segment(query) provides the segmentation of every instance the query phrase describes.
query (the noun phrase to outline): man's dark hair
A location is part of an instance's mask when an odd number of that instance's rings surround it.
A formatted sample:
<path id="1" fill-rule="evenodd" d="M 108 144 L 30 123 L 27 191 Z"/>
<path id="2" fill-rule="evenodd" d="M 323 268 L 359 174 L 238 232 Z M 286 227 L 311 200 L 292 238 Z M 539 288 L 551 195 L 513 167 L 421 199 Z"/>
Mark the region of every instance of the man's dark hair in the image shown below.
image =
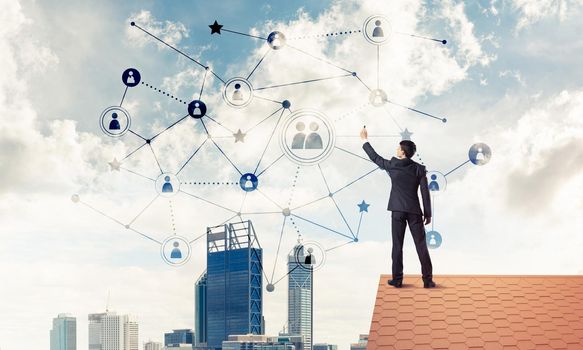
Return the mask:
<path id="1" fill-rule="evenodd" d="M 412 158 L 416 151 L 416 147 L 415 143 L 409 140 L 403 140 L 399 143 L 401 147 L 401 148 L 405 154 L 406 157 L 408 158 Z"/>

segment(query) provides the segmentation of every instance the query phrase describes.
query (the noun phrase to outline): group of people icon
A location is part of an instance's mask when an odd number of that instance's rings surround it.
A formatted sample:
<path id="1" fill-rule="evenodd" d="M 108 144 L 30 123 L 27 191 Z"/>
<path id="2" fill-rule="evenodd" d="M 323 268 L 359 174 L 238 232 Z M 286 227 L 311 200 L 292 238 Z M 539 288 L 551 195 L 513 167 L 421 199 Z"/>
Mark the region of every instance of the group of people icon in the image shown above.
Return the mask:
<path id="1" fill-rule="evenodd" d="M 304 122 L 297 122 L 296 125 L 296 130 L 298 131 L 294 136 L 292 142 L 291 149 L 323 149 L 323 142 L 321 137 L 317 131 L 319 127 L 318 123 L 312 121 L 309 125 L 309 127 L 312 132 L 307 135 L 304 132 L 306 126 Z"/>

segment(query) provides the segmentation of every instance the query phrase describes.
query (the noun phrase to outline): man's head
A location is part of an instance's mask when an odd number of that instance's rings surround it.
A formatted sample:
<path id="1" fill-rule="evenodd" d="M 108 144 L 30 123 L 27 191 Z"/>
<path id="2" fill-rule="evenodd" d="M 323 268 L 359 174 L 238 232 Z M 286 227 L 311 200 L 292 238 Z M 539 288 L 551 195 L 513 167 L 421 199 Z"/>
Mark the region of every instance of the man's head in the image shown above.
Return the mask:
<path id="1" fill-rule="evenodd" d="M 396 153 L 398 158 L 412 158 L 414 155 L 416 151 L 416 147 L 415 143 L 409 140 L 402 140 L 397 148 Z"/>

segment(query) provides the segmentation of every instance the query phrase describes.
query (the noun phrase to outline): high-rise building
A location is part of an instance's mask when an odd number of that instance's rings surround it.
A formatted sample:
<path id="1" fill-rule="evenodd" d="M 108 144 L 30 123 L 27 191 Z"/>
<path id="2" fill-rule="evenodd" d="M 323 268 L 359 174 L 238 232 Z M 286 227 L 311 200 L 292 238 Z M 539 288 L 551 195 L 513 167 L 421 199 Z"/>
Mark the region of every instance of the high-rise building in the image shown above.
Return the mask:
<path id="1" fill-rule="evenodd" d="M 50 332 L 50 350 L 76 350 L 77 346 L 76 341 L 76 318 L 71 316 L 67 314 L 59 314 L 58 317 L 53 319 L 53 323 L 52 328 Z"/>
<path id="2" fill-rule="evenodd" d="M 156 342 L 154 342 L 150 340 L 146 343 L 144 343 L 144 350 L 162 350 L 162 343 Z"/>
<path id="3" fill-rule="evenodd" d="M 207 275 L 206 270 L 198 279 L 195 284 L 195 342 L 194 342 L 197 347 L 205 347 L 207 343 L 207 318 L 206 314 L 207 296 Z"/>
<path id="4" fill-rule="evenodd" d="M 139 350 L 138 333 L 139 329 L 137 321 L 127 315 L 118 315 L 114 312 L 107 311 L 106 313 L 94 314 L 89 314 L 89 332 L 88 336 L 89 344 L 89 350 Z"/>
<path id="5" fill-rule="evenodd" d="M 177 329 L 179 330 L 174 330 L 170 333 L 165 333 L 164 338 L 164 347 L 179 347 L 183 345 L 189 345 L 191 349 L 194 342 L 194 332 L 190 329 Z"/>
<path id="6" fill-rule="evenodd" d="M 325 343 L 320 343 L 316 344 L 313 344 L 313 350 L 337 350 L 337 345 Z"/>
<path id="7" fill-rule="evenodd" d="M 350 346 L 350 350 L 366 350 L 367 348 L 368 338 L 368 334 L 360 334 L 359 338 L 358 343 L 352 343 Z"/>
<path id="8" fill-rule="evenodd" d="M 304 349 L 304 337 L 301 335 L 294 335 L 283 333 L 279 333 L 279 336 L 275 336 L 270 338 L 271 341 L 283 344 L 289 344 L 293 345 L 296 350 L 300 350 Z"/>
<path id="9" fill-rule="evenodd" d="M 207 228 L 207 272 L 206 289 L 207 347 L 216 349 L 221 348 L 223 341 L 227 340 L 229 335 L 246 334 L 263 334 L 262 295 L 262 249 L 258 241 L 251 221 L 244 221 Z"/>
<path id="10" fill-rule="evenodd" d="M 306 255 L 304 251 L 304 247 L 299 240 L 298 243 L 292 250 L 288 257 L 288 328 L 289 334 L 300 335 L 304 336 L 304 348 L 299 350 L 312 350 L 313 332 L 313 268 L 310 263 L 306 264 Z"/>

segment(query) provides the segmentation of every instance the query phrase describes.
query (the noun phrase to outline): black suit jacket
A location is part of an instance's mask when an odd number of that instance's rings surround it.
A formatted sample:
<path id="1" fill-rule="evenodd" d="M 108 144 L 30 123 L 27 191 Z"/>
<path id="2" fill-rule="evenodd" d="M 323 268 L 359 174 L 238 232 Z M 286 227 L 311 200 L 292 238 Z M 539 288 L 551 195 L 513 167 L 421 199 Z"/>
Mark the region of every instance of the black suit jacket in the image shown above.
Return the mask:
<path id="1" fill-rule="evenodd" d="M 426 174 L 426 167 L 408 158 L 400 159 L 393 157 L 389 160 L 386 159 L 377 154 L 370 143 L 366 142 L 363 147 L 369 158 L 382 169 L 386 171 L 390 176 L 392 185 L 387 210 L 412 213 L 431 217 L 431 205 L 427 179 Z M 423 205 L 423 213 L 421 209 L 418 194 L 419 187 L 421 190 Z"/>

